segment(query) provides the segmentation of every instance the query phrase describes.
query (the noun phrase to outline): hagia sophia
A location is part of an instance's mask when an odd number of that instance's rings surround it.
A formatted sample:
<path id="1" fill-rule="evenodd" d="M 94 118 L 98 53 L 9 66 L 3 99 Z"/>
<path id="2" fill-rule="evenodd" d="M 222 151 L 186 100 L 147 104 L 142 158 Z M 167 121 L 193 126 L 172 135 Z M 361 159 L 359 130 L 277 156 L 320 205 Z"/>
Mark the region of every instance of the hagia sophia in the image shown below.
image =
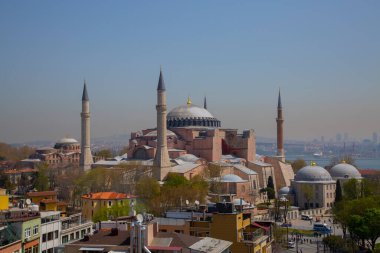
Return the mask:
<path id="1" fill-rule="evenodd" d="M 204 176 L 208 167 L 213 166 L 220 168 L 220 173 L 217 178 L 209 179 L 218 181 L 222 186 L 222 191 L 217 194 L 221 201 L 233 201 L 240 199 L 253 204 L 265 201 L 267 197 L 261 190 L 267 187 L 269 177 L 273 179 L 274 189 L 278 196 L 286 197 L 294 205 L 301 209 L 318 208 L 331 208 L 334 202 L 337 179 L 344 182 L 352 178 L 361 180 L 361 175 L 355 167 L 343 162 L 335 166 L 329 171 L 314 164 L 304 167 L 295 174 L 290 164 L 285 162 L 283 126 L 284 122 L 281 94 L 278 94 L 277 113 L 277 154 L 273 156 L 263 156 L 256 153 L 256 144 L 255 131 L 251 129 L 240 132 L 236 129 L 223 128 L 223 123 L 208 111 L 206 97 L 203 106 L 197 106 L 188 98 L 187 103 L 176 107 L 167 112 L 166 91 L 163 74 L 161 69 L 157 87 L 157 125 L 153 128 L 132 132 L 128 146 L 128 152 L 124 156 L 106 160 L 101 160 L 92 156 L 90 148 L 90 107 L 86 84 L 84 84 L 82 99 L 81 128 L 81 144 L 73 138 L 63 138 L 52 148 L 41 148 L 31 158 L 47 161 L 52 166 L 62 163 L 78 164 L 86 171 L 92 168 L 101 166 L 111 168 L 123 163 L 138 162 L 152 168 L 152 176 L 159 181 L 164 181 L 168 173 L 177 173 L 189 179 L 197 175 Z M 308 188 L 311 192 L 310 196 L 305 196 Z"/>

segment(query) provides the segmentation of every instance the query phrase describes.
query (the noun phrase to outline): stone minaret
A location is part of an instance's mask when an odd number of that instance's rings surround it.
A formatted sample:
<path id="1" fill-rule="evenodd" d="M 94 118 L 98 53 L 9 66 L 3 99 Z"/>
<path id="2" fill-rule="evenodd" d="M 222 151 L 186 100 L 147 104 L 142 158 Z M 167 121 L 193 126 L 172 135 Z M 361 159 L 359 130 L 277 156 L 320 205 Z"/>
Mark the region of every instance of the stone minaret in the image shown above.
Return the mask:
<path id="1" fill-rule="evenodd" d="M 157 180 L 162 181 L 166 176 L 170 170 L 170 162 L 167 145 L 167 131 L 166 110 L 167 112 L 166 105 L 166 93 L 165 86 L 162 73 L 161 69 L 159 79 L 157 90 L 157 103 L 156 107 L 157 115 L 157 148 L 154 161 L 154 171 L 153 175 Z"/>
<path id="2" fill-rule="evenodd" d="M 89 100 L 86 86 L 86 82 L 84 82 L 84 85 L 82 99 L 81 125 L 81 145 L 80 166 L 86 171 L 90 169 L 91 169 L 91 164 L 93 164 L 93 158 L 91 153 L 90 144 L 90 119 Z"/>
<path id="3" fill-rule="evenodd" d="M 277 120 L 276 118 L 277 124 L 277 156 L 283 161 L 285 161 L 285 157 L 283 143 L 283 124 L 284 120 L 283 117 L 281 99 L 281 94 L 279 89 L 278 101 L 277 112 Z"/>
<path id="4" fill-rule="evenodd" d="M 207 109 L 207 106 L 206 95 L 204 98 L 204 109 L 208 110 Z"/>

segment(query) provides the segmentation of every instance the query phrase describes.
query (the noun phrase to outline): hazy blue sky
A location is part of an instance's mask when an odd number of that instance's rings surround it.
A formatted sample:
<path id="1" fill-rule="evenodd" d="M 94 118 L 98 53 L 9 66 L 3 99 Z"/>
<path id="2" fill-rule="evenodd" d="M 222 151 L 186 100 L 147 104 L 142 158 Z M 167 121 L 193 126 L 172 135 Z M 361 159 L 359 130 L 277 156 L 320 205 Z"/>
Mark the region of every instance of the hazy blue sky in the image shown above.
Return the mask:
<path id="1" fill-rule="evenodd" d="M 222 126 L 241 129 L 253 128 L 258 136 L 275 137 L 275 119 L 278 87 L 281 87 L 285 118 L 285 136 L 289 139 L 309 139 L 325 135 L 326 139 L 340 132 L 359 138 L 370 137 L 373 131 L 380 132 L 380 1 L 163 1 L 11 1 L 1 0 L 0 6 L 0 141 L 17 142 L 36 140 L 56 140 L 66 135 L 80 139 L 80 116 L 83 79 L 86 78 L 91 105 L 92 135 L 98 137 L 125 133 L 155 126 L 156 87 L 161 64 L 163 68 L 169 109 L 185 103 L 189 94 L 195 104 L 202 104 L 203 96 L 207 95 L 209 110 L 222 122 Z"/>

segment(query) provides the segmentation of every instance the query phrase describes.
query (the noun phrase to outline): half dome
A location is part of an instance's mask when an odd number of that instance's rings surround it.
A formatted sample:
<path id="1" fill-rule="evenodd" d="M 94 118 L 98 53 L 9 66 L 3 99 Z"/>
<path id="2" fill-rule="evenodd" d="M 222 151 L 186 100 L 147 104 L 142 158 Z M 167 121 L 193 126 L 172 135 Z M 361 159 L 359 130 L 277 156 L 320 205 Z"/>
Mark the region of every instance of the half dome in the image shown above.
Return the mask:
<path id="1" fill-rule="evenodd" d="M 240 177 L 234 174 L 227 174 L 222 177 L 221 182 L 238 183 L 245 182 L 249 182 L 246 180 L 244 180 Z"/>

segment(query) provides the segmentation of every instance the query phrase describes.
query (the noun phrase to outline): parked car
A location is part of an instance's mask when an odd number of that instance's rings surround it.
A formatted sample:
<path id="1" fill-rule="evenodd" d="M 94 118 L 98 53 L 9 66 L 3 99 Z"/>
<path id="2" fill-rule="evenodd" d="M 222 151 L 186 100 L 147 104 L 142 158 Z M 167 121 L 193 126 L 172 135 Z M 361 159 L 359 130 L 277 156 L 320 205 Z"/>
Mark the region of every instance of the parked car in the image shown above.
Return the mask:
<path id="1" fill-rule="evenodd" d="M 292 225 L 290 222 L 288 223 L 284 223 L 280 226 L 283 227 L 291 227 Z"/>
<path id="2" fill-rule="evenodd" d="M 295 248 L 295 242 L 293 241 L 288 241 L 288 248 Z"/>
<path id="3" fill-rule="evenodd" d="M 313 217 L 309 215 L 301 215 L 301 219 L 304 220 L 313 220 Z"/>

